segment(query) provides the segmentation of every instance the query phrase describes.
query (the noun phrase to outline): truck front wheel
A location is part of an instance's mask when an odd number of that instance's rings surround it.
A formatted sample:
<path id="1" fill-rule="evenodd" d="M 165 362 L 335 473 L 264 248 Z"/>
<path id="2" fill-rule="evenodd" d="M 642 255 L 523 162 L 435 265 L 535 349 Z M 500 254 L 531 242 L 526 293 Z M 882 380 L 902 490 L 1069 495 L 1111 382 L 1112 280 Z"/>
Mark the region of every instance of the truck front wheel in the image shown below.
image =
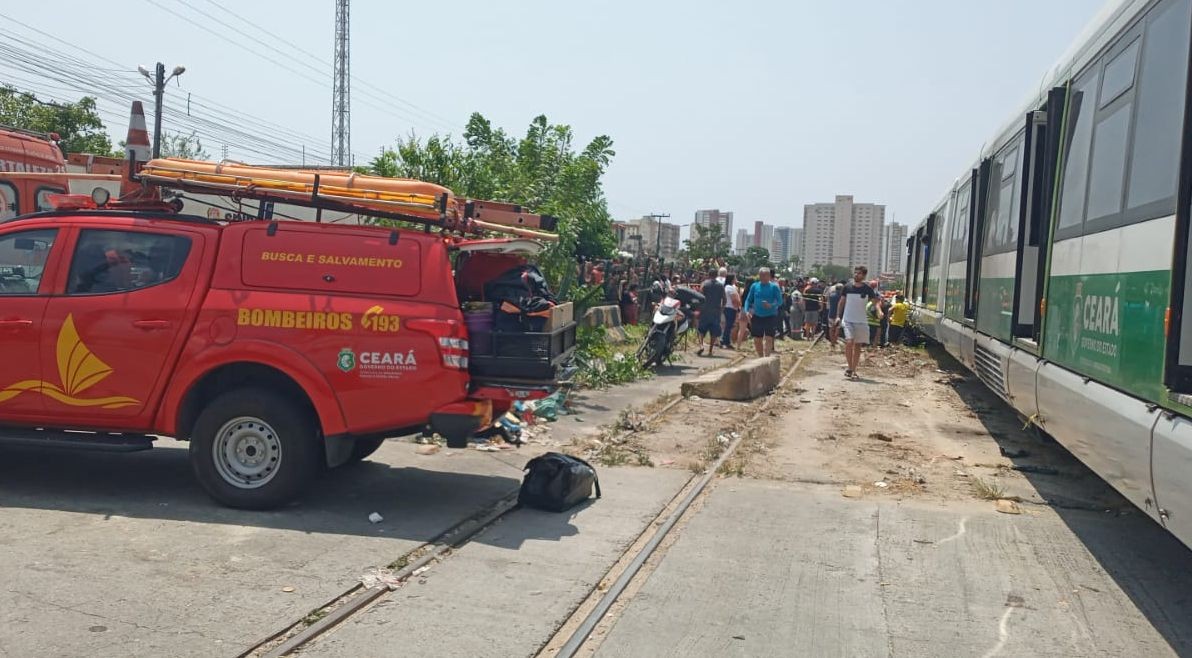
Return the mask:
<path id="1" fill-rule="evenodd" d="M 245 509 L 271 509 L 293 501 L 318 473 L 322 456 L 318 440 L 318 425 L 306 409 L 287 398 L 263 389 L 248 388 L 228 392 L 214 399 L 198 416 L 190 444 L 190 457 L 193 470 L 200 483 L 213 498 L 227 506 Z"/>

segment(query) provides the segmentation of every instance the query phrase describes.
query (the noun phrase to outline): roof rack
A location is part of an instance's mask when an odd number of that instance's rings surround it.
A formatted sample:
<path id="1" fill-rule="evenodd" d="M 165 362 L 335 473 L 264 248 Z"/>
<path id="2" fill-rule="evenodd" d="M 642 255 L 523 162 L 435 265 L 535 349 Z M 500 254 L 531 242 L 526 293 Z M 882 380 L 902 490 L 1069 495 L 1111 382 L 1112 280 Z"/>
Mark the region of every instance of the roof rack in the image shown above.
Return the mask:
<path id="1" fill-rule="evenodd" d="M 451 231 L 479 234 L 487 231 L 551 241 L 557 240 L 559 236 L 546 232 L 556 229 L 557 219 L 551 216 L 526 213 L 520 206 L 498 202 L 458 199 L 448 188 L 417 180 L 387 178 L 351 172 L 254 166 L 228 161 L 217 163 L 160 157 L 143 164 L 137 177 L 143 184 L 191 192 L 304 206 L 317 209 L 319 222 L 323 209 L 410 222 Z"/>

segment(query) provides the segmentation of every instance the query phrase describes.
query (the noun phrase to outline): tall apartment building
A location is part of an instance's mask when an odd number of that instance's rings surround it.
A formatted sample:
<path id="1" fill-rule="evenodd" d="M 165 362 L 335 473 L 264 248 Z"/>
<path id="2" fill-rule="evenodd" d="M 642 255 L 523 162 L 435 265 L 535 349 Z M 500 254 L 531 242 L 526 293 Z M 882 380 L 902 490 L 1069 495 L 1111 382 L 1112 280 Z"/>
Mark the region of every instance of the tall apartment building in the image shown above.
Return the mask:
<path id="1" fill-rule="evenodd" d="M 733 212 L 729 211 L 723 212 L 717 209 L 696 210 L 694 218 L 694 226 L 719 226 L 721 230 L 721 235 L 727 239 L 731 239 L 733 235 Z M 695 228 L 692 229 L 694 235 Z"/>
<path id="2" fill-rule="evenodd" d="M 794 234 L 797 229 L 790 227 L 777 227 L 774 229 L 773 248 L 771 251 L 771 260 L 777 263 L 787 262 L 794 253 L 794 249 L 795 243 Z"/>
<path id="3" fill-rule="evenodd" d="M 623 237 L 619 248 L 636 255 L 654 255 L 658 253 L 665 259 L 673 259 L 680 248 L 680 225 L 663 222 L 647 215 L 641 218 L 624 222 Z"/>
<path id="4" fill-rule="evenodd" d="M 752 246 L 764 248 L 769 252 L 773 251 L 773 245 L 775 226 L 767 224 L 762 221 L 755 221 Z"/>
<path id="5" fill-rule="evenodd" d="M 804 270 L 808 265 L 804 262 L 805 232 L 804 228 L 800 227 L 792 229 L 792 244 L 790 250 L 790 256 L 798 256 L 800 260 L 800 264 Z"/>
<path id="6" fill-rule="evenodd" d="M 752 236 L 747 229 L 742 228 L 737 230 L 734 245 L 733 254 L 739 256 L 744 255 L 747 250 L 752 244 L 753 237 Z"/>
<path id="7" fill-rule="evenodd" d="M 882 251 L 885 261 L 882 272 L 900 274 L 904 272 L 906 261 L 906 240 L 908 236 L 908 227 L 902 223 L 893 222 L 883 226 L 883 244 Z"/>
<path id="8" fill-rule="evenodd" d="M 832 203 L 808 204 L 804 206 L 804 265 L 809 268 L 816 265 L 866 266 L 873 276 L 881 272 L 885 263 L 882 249 L 885 206 L 871 203 L 855 203 L 852 195 L 838 195 Z"/>

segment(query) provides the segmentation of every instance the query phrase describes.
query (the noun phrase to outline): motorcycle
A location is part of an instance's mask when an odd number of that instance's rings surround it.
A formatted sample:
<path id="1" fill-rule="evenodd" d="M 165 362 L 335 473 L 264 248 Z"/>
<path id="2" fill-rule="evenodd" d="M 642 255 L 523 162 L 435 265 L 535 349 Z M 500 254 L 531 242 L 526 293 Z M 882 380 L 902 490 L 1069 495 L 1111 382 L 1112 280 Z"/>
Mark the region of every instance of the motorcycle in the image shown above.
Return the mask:
<path id="1" fill-rule="evenodd" d="M 637 358 L 644 368 L 660 366 L 674 351 L 679 340 L 684 337 L 691 328 L 695 307 L 705 299 L 701 293 L 687 288 L 676 288 L 666 294 L 656 308 L 651 327 L 637 353 Z"/>

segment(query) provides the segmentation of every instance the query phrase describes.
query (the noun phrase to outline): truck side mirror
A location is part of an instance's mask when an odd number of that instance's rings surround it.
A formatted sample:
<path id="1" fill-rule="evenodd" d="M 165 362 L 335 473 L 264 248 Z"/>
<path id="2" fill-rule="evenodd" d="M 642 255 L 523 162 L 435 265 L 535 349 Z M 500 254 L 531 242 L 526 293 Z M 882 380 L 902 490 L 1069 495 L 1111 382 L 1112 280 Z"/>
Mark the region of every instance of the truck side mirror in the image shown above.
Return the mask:
<path id="1" fill-rule="evenodd" d="M 36 240 L 29 238 L 16 238 L 14 241 L 14 248 L 17 250 L 28 251 L 32 251 L 36 250 Z"/>

